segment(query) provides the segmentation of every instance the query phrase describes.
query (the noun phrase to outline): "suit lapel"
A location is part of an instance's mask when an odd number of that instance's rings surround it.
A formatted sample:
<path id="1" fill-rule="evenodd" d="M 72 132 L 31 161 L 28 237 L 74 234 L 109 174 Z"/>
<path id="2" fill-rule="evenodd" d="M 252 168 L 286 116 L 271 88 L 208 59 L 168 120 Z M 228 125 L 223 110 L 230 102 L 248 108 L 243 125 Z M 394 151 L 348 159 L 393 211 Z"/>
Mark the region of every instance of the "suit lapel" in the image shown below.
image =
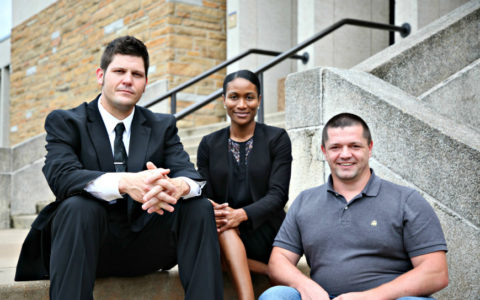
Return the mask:
<path id="1" fill-rule="evenodd" d="M 100 114 L 98 110 L 98 102 L 99 96 L 94 101 L 90 102 L 87 107 L 87 130 L 97 155 L 98 164 L 101 171 L 110 172 L 115 172 L 113 161 L 113 157 L 110 143 L 108 135 L 104 124 Z"/>
<path id="2" fill-rule="evenodd" d="M 253 147 L 248 157 L 247 170 L 247 181 L 249 185 L 250 192 L 253 201 L 256 201 L 259 197 L 256 192 L 256 186 L 264 183 L 256 182 L 251 182 L 253 177 L 251 176 L 254 172 L 258 172 L 259 167 L 265 165 L 264 160 L 269 156 L 263 151 L 269 151 L 268 145 L 267 145 L 264 132 L 264 125 L 260 123 L 257 123 L 255 129 L 253 137 Z"/>
<path id="3" fill-rule="evenodd" d="M 224 189 L 218 191 L 219 195 L 225 195 L 224 202 L 228 202 L 228 183 L 230 179 L 230 172 L 228 170 L 231 170 L 232 166 L 229 157 L 230 154 L 228 150 L 228 141 L 230 133 L 230 127 L 226 127 L 228 128 L 224 128 L 219 137 L 220 138 L 215 139 L 212 148 L 214 155 L 211 156 L 211 159 L 213 159 L 217 162 L 227 162 L 227 172 L 226 171 L 227 176 L 223 177 L 220 171 L 212 176 L 220 176 L 224 178 L 219 178 L 218 182 L 223 182 L 219 188 Z M 219 168 L 225 168 L 224 166 Z"/>
<path id="4" fill-rule="evenodd" d="M 252 168 L 249 166 L 256 166 L 261 165 L 262 159 L 265 159 L 265 154 L 258 150 L 259 149 L 268 149 L 267 145 L 266 145 L 264 136 L 264 132 L 262 127 L 263 125 L 259 123 L 257 123 L 255 127 L 253 138 L 253 148 L 248 157 L 247 171 L 247 175 Z"/>
<path id="5" fill-rule="evenodd" d="M 148 144 L 150 140 L 151 131 L 150 127 L 146 125 L 146 119 L 140 109 L 139 110 L 137 106 L 132 122 L 129 150 L 128 161 L 128 172 L 137 172 L 145 169 L 147 150 Z"/>

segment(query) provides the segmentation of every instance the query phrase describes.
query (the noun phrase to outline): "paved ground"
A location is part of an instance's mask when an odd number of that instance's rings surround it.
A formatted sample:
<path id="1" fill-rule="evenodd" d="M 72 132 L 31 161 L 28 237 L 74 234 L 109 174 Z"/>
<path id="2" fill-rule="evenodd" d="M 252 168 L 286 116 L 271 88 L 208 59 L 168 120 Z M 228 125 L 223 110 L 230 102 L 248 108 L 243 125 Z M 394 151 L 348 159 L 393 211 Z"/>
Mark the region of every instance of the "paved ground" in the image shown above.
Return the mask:
<path id="1" fill-rule="evenodd" d="M 14 282 L 15 269 L 20 251 L 23 242 L 28 232 L 28 229 L 5 229 L 0 231 L 0 285 L 9 284 Z"/>

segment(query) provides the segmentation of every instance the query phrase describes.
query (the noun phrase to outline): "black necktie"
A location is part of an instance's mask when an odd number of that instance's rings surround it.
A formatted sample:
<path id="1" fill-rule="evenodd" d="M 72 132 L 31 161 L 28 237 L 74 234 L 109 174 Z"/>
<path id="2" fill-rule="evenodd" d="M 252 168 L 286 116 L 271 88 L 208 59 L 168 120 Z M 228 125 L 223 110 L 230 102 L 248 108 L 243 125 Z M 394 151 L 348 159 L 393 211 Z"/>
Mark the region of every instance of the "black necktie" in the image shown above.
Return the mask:
<path id="1" fill-rule="evenodd" d="M 125 127 L 123 123 L 118 123 L 115 128 L 115 132 L 116 134 L 114 142 L 114 163 L 116 172 L 127 172 L 127 161 L 128 159 L 123 141 L 123 134 L 125 130 Z M 130 225 L 134 219 L 135 220 L 139 213 L 139 203 L 135 204 L 133 200 L 129 197 L 126 194 L 123 198 L 127 200 L 127 214 Z"/>
<path id="2" fill-rule="evenodd" d="M 123 141 L 123 134 L 125 130 L 125 127 L 123 123 L 118 123 L 115 128 L 115 132 L 116 134 L 114 142 L 114 159 L 115 171 L 118 172 L 125 172 L 127 169 L 127 159 L 128 159 Z"/>

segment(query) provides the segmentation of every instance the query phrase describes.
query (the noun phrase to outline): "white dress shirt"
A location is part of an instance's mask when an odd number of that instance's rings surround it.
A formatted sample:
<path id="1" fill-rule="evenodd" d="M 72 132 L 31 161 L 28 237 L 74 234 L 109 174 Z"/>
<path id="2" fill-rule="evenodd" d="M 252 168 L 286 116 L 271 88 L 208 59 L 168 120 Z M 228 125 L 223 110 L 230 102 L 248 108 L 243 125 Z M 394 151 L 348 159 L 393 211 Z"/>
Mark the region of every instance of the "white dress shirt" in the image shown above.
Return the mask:
<path id="1" fill-rule="evenodd" d="M 112 202 L 117 199 L 122 198 L 118 187 L 121 174 L 114 172 L 104 174 L 92 181 L 88 183 L 84 189 L 97 198 Z M 98 102 L 98 108 L 106 128 L 108 134 L 113 156 L 114 150 L 115 131 L 114 128 L 118 123 L 123 122 L 125 127 L 125 130 L 123 134 L 123 141 L 128 157 L 131 131 L 131 126 L 135 110 L 135 108 L 130 115 L 123 120 L 119 120 L 109 113 L 101 104 L 101 96 Z M 201 190 L 205 183 L 206 182 L 198 182 L 186 177 L 179 177 L 185 180 L 190 187 L 190 192 L 182 198 L 185 199 L 201 195 Z"/>

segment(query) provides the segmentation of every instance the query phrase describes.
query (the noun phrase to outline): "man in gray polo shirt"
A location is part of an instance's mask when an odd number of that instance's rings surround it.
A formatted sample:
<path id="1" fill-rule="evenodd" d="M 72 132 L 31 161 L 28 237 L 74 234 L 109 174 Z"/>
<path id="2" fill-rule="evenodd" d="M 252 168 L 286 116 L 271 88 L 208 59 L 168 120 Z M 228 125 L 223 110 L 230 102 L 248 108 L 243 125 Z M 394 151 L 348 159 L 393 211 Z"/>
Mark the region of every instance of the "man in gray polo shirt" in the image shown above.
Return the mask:
<path id="1" fill-rule="evenodd" d="M 447 287 L 448 275 L 446 256 L 447 247 L 439 221 L 429 203 L 415 190 L 394 184 L 377 177 L 369 165 L 373 144 L 368 126 L 360 117 L 343 112 L 329 120 L 324 128 L 322 138 L 322 150 L 331 170 L 331 174 L 326 184 L 302 192 L 291 206 L 276 238 L 269 263 L 269 272 L 272 279 L 282 285 L 271 288 L 261 295 L 260 300 L 276 299 L 421 299 Z M 310 278 L 299 271 L 295 266 L 304 253 L 311 268 Z"/>

